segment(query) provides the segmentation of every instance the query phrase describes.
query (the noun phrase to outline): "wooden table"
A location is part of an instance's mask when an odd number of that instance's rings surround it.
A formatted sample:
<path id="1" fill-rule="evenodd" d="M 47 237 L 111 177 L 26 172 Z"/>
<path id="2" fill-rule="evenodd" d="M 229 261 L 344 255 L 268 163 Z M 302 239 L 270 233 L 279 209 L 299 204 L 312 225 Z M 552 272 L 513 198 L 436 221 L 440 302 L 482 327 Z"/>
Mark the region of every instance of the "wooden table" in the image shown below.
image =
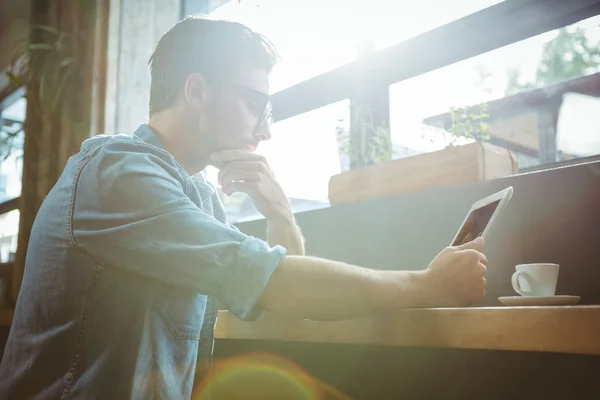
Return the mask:
<path id="1" fill-rule="evenodd" d="M 216 339 L 252 339 L 280 341 L 386 345 L 393 346 L 530 351 L 600 355 L 600 306 L 556 307 L 509 307 L 442 309 L 420 309 L 402 310 L 387 314 L 365 318 L 332 322 L 319 322 L 286 318 L 265 313 L 255 322 L 243 322 L 228 312 L 220 312 L 215 334 Z"/>

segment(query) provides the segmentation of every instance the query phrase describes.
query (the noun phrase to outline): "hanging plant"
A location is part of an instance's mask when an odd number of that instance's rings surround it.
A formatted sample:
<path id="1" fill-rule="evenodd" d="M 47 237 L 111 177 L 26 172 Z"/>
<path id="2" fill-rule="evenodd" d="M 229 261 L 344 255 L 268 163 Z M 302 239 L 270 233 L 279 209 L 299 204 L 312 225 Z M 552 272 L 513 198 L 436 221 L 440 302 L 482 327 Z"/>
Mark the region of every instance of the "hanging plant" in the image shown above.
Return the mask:
<path id="1" fill-rule="evenodd" d="M 76 45 L 70 33 L 63 32 L 51 26 L 41 25 L 33 25 L 32 30 L 32 37 L 39 38 L 34 43 L 25 38 L 17 44 L 10 68 L 6 75 L 13 86 L 17 87 L 27 84 L 31 86 L 35 84 L 39 88 L 38 97 L 43 107 L 48 111 L 56 111 L 65 89 L 68 80 L 77 73 Z"/>
<path id="2" fill-rule="evenodd" d="M 16 44 L 9 69 L 5 74 L 14 89 L 26 85 L 28 95 L 35 89 L 39 104 L 46 114 L 58 118 L 60 114 L 58 110 L 62 100 L 65 96 L 66 89 L 69 84 L 80 72 L 80 68 L 78 64 L 76 42 L 70 33 L 64 32 L 54 27 L 45 25 L 32 25 L 30 31 L 32 40 L 28 37 L 22 39 Z M 8 158 L 16 148 L 22 146 L 22 126 L 15 130 L 3 124 L 0 134 L 0 160 Z"/>

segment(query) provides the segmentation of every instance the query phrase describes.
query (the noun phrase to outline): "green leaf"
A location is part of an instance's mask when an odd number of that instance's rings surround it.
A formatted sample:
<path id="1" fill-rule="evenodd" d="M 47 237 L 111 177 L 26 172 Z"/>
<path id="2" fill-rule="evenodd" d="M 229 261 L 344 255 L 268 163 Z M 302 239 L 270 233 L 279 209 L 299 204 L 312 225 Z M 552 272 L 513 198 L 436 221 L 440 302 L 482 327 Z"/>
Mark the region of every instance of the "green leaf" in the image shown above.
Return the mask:
<path id="1" fill-rule="evenodd" d="M 11 85 L 15 87 L 18 87 L 23 85 L 23 81 L 15 74 L 11 71 L 7 71 L 5 74 Z"/>
<path id="2" fill-rule="evenodd" d="M 70 65 L 74 62 L 74 58 L 73 57 L 69 57 L 69 58 L 64 59 L 60 62 L 59 66 L 61 67 L 65 67 Z"/>
<path id="3" fill-rule="evenodd" d="M 45 43 L 32 43 L 27 46 L 27 50 L 44 50 L 51 51 L 55 50 L 55 47 L 49 44 Z"/>
<path id="4" fill-rule="evenodd" d="M 56 28 L 51 26 L 39 24 L 34 24 L 33 23 L 32 28 L 47 32 L 56 35 L 58 35 L 60 31 Z"/>

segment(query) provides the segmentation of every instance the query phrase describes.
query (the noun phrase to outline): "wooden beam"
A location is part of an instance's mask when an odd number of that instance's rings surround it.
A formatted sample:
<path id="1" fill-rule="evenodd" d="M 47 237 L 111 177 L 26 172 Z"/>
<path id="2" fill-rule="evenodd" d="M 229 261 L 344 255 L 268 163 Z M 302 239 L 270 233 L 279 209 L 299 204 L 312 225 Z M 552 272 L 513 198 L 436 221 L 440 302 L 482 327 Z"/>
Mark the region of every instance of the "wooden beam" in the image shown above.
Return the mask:
<path id="1" fill-rule="evenodd" d="M 274 94 L 274 119 L 279 121 L 352 97 L 355 87 L 355 80 L 365 71 L 373 84 L 390 85 L 499 48 L 551 30 L 560 28 L 590 17 L 600 14 L 600 0 L 532 0 L 528 1 L 516 0 L 507 0 L 500 3 L 420 35 L 394 46 L 374 53 L 366 59 L 342 66 Z"/>
<path id="2" fill-rule="evenodd" d="M 18 197 L 0 203 L 0 215 L 13 211 L 18 209 L 19 205 L 20 198 Z"/>
<path id="3" fill-rule="evenodd" d="M 102 13 L 107 9 L 107 0 L 92 0 L 81 2 L 74 0 L 31 0 L 31 32 L 30 36 L 32 43 L 43 43 L 47 39 L 36 26 L 45 25 L 67 34 L 73 38 L 73 47 L 78 51 L 73 56 L 77 63 L 78 73 L 70 74 L 65 81 L 60 99 L 54 106 L 41 93 L 40 87 L 43 74 L 54 73 L 58 66 L 52 63 L 39 66 L 34 71 L 42 76 L 29 75 L 30 79 L 27 83 L 27 103 L 23 155 L 22 192 L 19 201 L 20 212 L 18 242 L 11 291 L 11 301 L 15 304 L 21 284 L 30 235 L 34 220 L 45 197 L 57 181 L 69 157 L 78 151 L 82 142 L 92 135 L 92 126 L 103 120 L 102 107 L 97 107 L 93 95 L 100 95 L 101 90 L 93 90 L 101 79 L 102 67 L 97 67 L 98 62 L 102 63 L 101 49 L 96 48 L 106 42 L 103 38 L 97 38 L 96 34 L 105 34 L 105 29 L 96 25 L 103 24 L 107 15 Z"/>

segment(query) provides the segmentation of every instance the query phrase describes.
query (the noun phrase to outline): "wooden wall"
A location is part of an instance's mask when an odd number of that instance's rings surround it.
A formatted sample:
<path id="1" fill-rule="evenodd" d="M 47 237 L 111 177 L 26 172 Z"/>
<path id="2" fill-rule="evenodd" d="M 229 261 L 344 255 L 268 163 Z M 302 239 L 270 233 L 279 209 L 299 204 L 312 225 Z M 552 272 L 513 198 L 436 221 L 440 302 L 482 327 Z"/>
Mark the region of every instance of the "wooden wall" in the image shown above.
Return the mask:
<path id="1" fill-rule="evenodd" d="M 31 227 L 42 201 L 54 185 L 69 157 L 79 150 L 81 144 L 95 129 L 94 125 L 103 111 L 103 107 L 98 107 L 99 102 L 103 103 L 104 67 L 104 42 L 101 38 L 106 35 L 103 27 L 106 21 L 108 0 L 93 0 L 82 2 L 75 0 L 30 0 L 30 41 L 35 44 L 49 40 L 37 26 L 48 26 L 73 38 L 73 46 L 76 50 L 70 55 L 75 63 L 74 72 L 68 75 L 63 91 L 56 104 L 46 96 L 42 97 L 42 93 L 58 89 L 56 85 L 40 90 L 41 77 L 54 73 L 58 65 L 37 62 L 36 73 L 29 75 L 26 85 L 27 102 L 23 164 L 23 186 L 19 203 L 20 215 L 18 246 L 15 264 L 11 297 L 15 303 L 22 277 Z"/>

